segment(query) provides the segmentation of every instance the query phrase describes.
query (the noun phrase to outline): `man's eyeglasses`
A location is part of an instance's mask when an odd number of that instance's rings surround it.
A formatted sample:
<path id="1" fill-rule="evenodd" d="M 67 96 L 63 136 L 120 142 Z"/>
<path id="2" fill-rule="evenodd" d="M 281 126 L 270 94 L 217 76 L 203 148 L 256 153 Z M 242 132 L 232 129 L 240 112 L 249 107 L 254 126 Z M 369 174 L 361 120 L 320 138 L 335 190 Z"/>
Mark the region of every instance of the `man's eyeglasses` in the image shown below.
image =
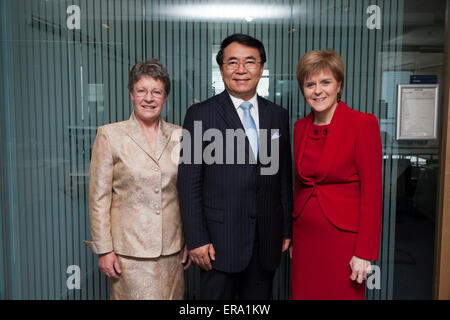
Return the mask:
<path id="1" fill-rule="evenodd" d="M 154 98 L 159 99 L 163 98 L 164 94 L 164 91 L 159 89 L 154 89 L 150 91 L 151 94 Z M 135 95 L 139 97 L 143 97 L 147 96 L 148 92 L 150 92 L 146 89 L 144 88 L 140 88 L 134 90 Z"/>
<path id="2" fill-rule="evenodd" d="M 232 61 L 224 62 L 224 66 L 227 70 L 232 71 L 233 71 L 237 70 L 240 66 L 242 64 L 247 70 L 252 71 L 258 69 L 260 62 L 259 62 L 255 60 L 247 60 L 243 62 L 240 62 L 236 60 L 230 60 Z"/>

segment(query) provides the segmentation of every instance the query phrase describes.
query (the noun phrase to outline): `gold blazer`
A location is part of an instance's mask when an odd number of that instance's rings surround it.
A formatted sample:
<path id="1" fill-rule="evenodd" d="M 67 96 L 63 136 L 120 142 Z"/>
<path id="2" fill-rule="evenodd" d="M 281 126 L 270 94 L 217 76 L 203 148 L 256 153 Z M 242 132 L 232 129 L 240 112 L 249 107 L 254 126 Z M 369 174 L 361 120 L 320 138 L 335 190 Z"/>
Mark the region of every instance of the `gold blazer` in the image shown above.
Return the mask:
<path id="1" fill-rule="evenodd" d="M 160 120 L 155 150 L 151 148 L 133 112 L 129 120 L 106 125 L 99 127 L 92 151 L 89 188 L 90 221 L 92 241 L 84 241 L 94 253 L 101 254 L 113 251 L 117 254 L 142 258 L 154 258 L 163 255 L 169 255 L 180 251 L 184 244 L 179 208 L 177 188 L 176 186 L 180 145 L 181 127 Z"/>

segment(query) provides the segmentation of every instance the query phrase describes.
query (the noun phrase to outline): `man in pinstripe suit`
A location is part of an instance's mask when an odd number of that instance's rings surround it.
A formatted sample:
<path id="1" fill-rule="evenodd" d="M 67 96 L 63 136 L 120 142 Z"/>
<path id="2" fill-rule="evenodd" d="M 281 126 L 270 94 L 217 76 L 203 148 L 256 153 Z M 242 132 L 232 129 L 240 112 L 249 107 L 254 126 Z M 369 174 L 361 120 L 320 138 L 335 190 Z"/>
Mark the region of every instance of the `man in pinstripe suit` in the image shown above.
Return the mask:
<path id="1" fill-rule="evenodd" d="M 282 252 L 288 249 L 291 237 L 292 185 L 291 176 L 291 156 L 288 111 L 257 95 L 256 88 L 262 75 L 266 58 L 264 46 L 259 40 L 244 34 L 235 34 L 224 39 L 216 59 L 219 65 L 226 90 L 218 95 L 190 107 L 185 115 L 181 160 L 178 175 L 178 187 L 181 213 L 187 244 L 191 258 L 201 269 L 200 299 L 271 299 L 274 272 L 280 262 Z M 204 159 L 210 149 L 214 149 L 214 161 Z M 205 132 L 219 133 L 213 137 L 205 138 Z M 220 142 L 220 135 L 227 138 L 224 147 Z M 240 152 L 245 154 L 245 162 L 239 160 Z M 239 140 L 239 131 L 244 133 L 243 139 Z M 229 132 L 235 132 L 231 140 Z M 266 170 L 271 166 L 277 170 Z"/>

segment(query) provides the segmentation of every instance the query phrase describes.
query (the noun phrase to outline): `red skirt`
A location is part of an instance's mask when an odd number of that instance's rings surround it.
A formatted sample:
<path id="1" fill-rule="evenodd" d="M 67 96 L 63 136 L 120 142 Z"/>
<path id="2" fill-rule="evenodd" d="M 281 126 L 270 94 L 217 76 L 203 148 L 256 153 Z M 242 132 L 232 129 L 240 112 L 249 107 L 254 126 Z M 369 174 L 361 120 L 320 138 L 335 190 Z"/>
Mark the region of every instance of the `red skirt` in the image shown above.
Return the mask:
<path id="1" fill-rule="evenodd" d="M 361 285 L 350 279 L 351 271 L 349 263 L 354 253 L 357 233 L 344 231 L 334 226 L 325 216 L 319 206 L 317 197 L 313 196 L 307 203 L 301 214 L 293 223 L 292 265 L 291 272 L 291 297 L 295 300 L 359 300 L 364 299 L 365 289 L 365 281 Z"/>

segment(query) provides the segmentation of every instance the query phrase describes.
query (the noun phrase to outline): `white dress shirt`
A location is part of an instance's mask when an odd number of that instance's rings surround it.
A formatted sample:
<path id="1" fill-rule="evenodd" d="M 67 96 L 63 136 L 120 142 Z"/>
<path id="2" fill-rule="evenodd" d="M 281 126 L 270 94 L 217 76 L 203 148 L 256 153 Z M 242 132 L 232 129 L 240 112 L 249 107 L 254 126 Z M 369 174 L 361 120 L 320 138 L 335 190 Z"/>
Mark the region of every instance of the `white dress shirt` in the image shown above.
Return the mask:
<path id="1" fill-rule="evenodd" d="M 250 108 L 250 113 L 253 118 L 255 122 L 256 128 L 258 132 L 258 136 L 259 134 L 259 118 L 258 107 L 257 94 L 256 94 L 249 100 L 248 100 L 252 105 L 254 107 Z M 244 100 L 233 96 L 233 95 L 229 94 L 232 101 L 236 109 L 242 123 L 243 116 L 243 112 L 242 108 L 240 108 L 241 103 L 245 102 Z"/>

